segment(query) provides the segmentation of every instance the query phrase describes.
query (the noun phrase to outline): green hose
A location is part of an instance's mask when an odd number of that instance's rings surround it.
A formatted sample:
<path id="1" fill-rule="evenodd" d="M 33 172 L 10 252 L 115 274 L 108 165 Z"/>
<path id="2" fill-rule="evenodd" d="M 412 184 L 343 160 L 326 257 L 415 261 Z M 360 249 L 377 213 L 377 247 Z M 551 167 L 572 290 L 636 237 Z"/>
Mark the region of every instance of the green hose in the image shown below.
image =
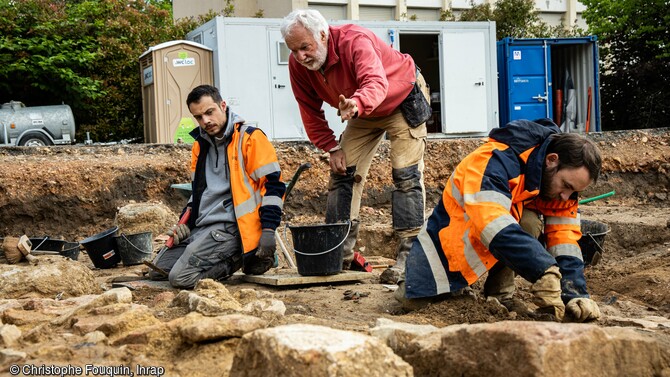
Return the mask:
<path id="1" fill-rule="evenodd" d="M 593 197 L 580 200 L 579 201 L 578 203 L 581 204 L 589 203 L 590 202 L 605 198 L 612 196 L 615 194 L 615 191 L 613 191 Z"/>

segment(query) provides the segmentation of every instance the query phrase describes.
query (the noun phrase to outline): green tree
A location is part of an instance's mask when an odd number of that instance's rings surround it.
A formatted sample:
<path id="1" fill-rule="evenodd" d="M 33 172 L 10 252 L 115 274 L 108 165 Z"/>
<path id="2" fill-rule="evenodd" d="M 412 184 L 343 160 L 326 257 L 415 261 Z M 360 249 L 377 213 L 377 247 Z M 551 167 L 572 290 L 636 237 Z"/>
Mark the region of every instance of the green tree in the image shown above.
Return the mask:
<path id="1" fill-rule="evenodd" d="M 599 38 L 601 69 L 601 117 L 604 130 L 666 127 L 670 121 L 670 42 L 670 34 L 667 29 L 670 24 L 670 3 L 666 0 L 581 0 L 587 8 L 582 15 L 589 25 L 589 31 Z"/>
<path id="2" fill-rule="evenodd" d="M 519 38 L 533 38 L 562 37 L 584 35 L 584 31 L 572 25 L 569 31 L 564 24 L 552 27 L 542 21 L 536 9 L 534 0 L 498 0 L 493 7 L 487 3 L 477 5 L 471 0 L 471 8 L 462 12 L 459 21 L 496 21 L 496 33 L 497 39 L 502 39 L 506 37 Z"/>
<path id="3" fill-rule="evenodd" d="M 143 135 L 141 88 L 138 57 L 150 47 L 171 40 L 183 39 L 186 33 L 205 21 L 205 18 L 180 20 L 177 24 L 173 24 L 170 1 L 164 0 L 147 1 L 143 0 L 0 0 L 0 63 L 3 68 L 0 72 L 0 101 L 20 100 L 30 106 L 66 103 L 72 107 L 77 125 L 77 139 L 81 141 L 87 130 L 95 141 L 104 141 L 139 138 Z"/>
<path id="4" fill-rule="evenodd" d="M 99 46 L 95 38 L 86 32 L 76 19 L 68 19 L 65 1 L 14 1 L 0 0 L 0 64 L 3 68 L 0 72 L 0 94 L 4 103 L 11 99 L 20 100 L 27 104 L 57 104 L 64 101 L 72 106 L 80 106 L 89 99 L 95 99 L 105 94 L 102 81 L 88 75 L 91 66 L 100 56 Z"/>

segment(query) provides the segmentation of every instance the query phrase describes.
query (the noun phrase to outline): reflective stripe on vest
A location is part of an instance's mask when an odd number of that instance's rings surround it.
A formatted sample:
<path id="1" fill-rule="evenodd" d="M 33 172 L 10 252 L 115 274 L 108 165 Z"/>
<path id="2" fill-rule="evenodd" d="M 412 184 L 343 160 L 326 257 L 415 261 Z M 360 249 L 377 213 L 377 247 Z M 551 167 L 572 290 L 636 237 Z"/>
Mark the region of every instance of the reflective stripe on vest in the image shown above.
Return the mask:
<path id="1" fill-rule="evenodd" d="M 581 251 L 578 245 L 570 244 L 560 244 L 549 248 L 548 251 L 554 258 L 561 256 L 569 256 L 577 258 L 582 261 L 583 259 Z"/>
<path id="2" fill-rule="evenodd" d="M 455 256 L 447 256 L 448 260 L 457 262 L 451 267 L 458 270 L 463 276 L 469 284 L 473 283 L 493 265 L 496 260 L 494 256 L 485 250 L 478 250 L 470 241 L 470 230 L 473 228 L 467 228 L 461 239 L 463 246 L 463 257 Z M 463 196 L 458 188 L 455 184 L 452 173 L 448 183 L 451 188 L 450 194 L 461 208 L 464 208 L 466 203 L 473 204 L 487 202 L 493 202 L 502 206 L 508 210 L 511 206 L 511 200 L 502 194 L 489 190 Z M 517 221 L 509 214 L 505 214 L 488 223 L 479 236 L 482 245 L 487 249 L 492 239 L 503 229 L 507 226 Z M 464 212 L 464 221 L 469 223 L 469 216 Z"/>
<path id="3" fill-rule="evenodd" d="M 578 213 L 576 217 L 567 217 L 549 216 L 545 216 L 545 223 L 548 225 L 575 225 L 579 226 L 581 223 L 580 214 Z"/>
<path id="4" fill-rule="evenodd" d="M 237 217 L 240 218 L 249 213 L 255 212 L 261 200 L 261 195 L 260 191 L 255 191 L 252 186 L 246 174 L 241 174 L 242 178 L 242 182 L 250 196 L 250 198 L 243 202 L 235 205 L 234 211 Z M 239 132 L 239 139 L 237 147 L 238 161 L 239 168 L 241 172 L 245 172 L 245 165 L 244 156 L 242 152 L 244 137 L 247 127 L 246 125 L 241 125 Z"/>

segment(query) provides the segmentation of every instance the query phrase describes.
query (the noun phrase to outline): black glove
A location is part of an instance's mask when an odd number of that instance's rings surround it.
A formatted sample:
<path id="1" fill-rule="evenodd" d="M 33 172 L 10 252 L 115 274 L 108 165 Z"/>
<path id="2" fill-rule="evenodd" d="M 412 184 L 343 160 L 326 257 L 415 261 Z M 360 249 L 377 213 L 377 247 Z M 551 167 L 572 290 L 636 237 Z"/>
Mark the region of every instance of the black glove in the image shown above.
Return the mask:
<path id="1" fill-rule="evenodd" d="M 177 245 L 186 239 L 190 236 L 190 228 L 185 224 L 178 224 L 171 229 L 167 231 L 167 235 L 173 237 L 173 246 Z"/>
<path id="2" fill-rule="evenodd" d="M 273 258 L 276 250 L 276 246 L 275 231 L 271 229 L 263 229 L 258 249 L 256 253 L 256 256 L 261 259 L 268 259 Z"/>

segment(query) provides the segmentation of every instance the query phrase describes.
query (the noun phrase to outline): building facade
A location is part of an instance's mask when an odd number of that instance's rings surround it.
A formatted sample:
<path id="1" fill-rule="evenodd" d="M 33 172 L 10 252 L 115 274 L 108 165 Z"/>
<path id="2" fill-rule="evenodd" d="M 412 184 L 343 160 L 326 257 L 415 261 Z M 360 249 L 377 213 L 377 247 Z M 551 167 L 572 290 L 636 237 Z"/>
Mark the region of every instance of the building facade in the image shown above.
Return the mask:
<path id="1" fill-rule="evenodd" d="M 173 14 L 175 19 L 205 14 L 210 10 L 220 13 L 232 4 L 232 16 L 239 17 L 252 17 L 281 18 L 295 9 L 307 8 L 318 9 L 328 20 L 346 20 L 379 21 L 397 20 L 404 21 L 439 21 L 444 11 L 451 11 L 457 18 L 462 11 L 471 8 L 471 1 L 478 5 L 490 2 L 494 7 L 496 0 L 173 0 Z M 535 0 L 536 7 L 542 20 L 551 26 L 563 25 L 569 28 L 575 25 L 586 30 L 586 25 L 581 16 L 585 6 L 576 0 Z"/>

